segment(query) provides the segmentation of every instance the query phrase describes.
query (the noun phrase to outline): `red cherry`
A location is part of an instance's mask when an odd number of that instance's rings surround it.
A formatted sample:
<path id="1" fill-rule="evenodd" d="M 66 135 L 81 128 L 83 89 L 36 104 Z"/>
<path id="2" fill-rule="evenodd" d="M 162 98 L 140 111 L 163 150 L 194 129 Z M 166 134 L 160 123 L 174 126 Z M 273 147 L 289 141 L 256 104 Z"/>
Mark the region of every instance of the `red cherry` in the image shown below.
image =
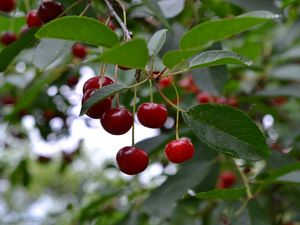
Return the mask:
<path id="1" fill-rule="evenodd" d="M 219 177 L 219 181 L 218 186 L 220 188 L 229 188 L 234 185 L 234 184 L 236 180 L 235 174 L 233 172 L 229 171 L 225 171 L 221 173 Z"/>
<path id="2" fill-rule="evenodd" d="M 1 101 L 3 105 L 12 105 L 16 104 L 16 100 L 15 97 L 8 95 L 3 96 L 1 97 Z"/>
<path id="3" fill-rule="evenodd" d="M 79 43 L 77 43 L 73 45 L 72 48 L 72 52 L 73 56 L 78 58 L 83 59 L 85 58 L 87 54 L 87 50 L 85 46 Z"/>
<path id="4" fill-rule="evenodd" d="M 61 14 L 63 13 L 64 9 L 61 3 L 49 0 L 45 1 L 39 6 L 38 13 L 37 11 L 39 18 L 45 23 L 46 23 L 56 18 Z"/>
<path id="5" fill-rule="evenodd" d="M 227 104 L 230 106 L 234 107 L 238 107 L 238 101 L 235 97 L 231 97 L 227 99 Z"/>
<path id="6" fill-rule="evenodd" d="M 133 117 L 131 113 L 125 108 L 111 108 L 104 113 L 101 118 L 101 123 L 103 128 L 109 133 L 116 135 L 120 135 L 124 134 L 129 131 L 133 123 Z"/>
<path id="7" fill-rule="evenodd" d="M 7 46 L 11 44 L 17 40 L 17 37 L 15 33 L 9 32 L 7 32 L 2 35 L 0 40 L 3 45 L 6 46 Z"/>
<path id="8" fill-rule="evenodd" d="M 13 11 L 15 9 L 16 5 L 16 0 L 1 0 L 0 3 L 0 11 L 8 13 Z"/>
<path id="9" fill-rule="evenodd" d="M 140 123 L 145 126 L 151 128 L 158 128 L 162 127 L 167 119 L 168 115 L 167 109 L 166 108 L 163 104 L 149 103 L 142 103 L 144 104 L 140 105 L 137 111 L 137 116 Z"/>
<path id="10" fill-rule="evenodd" d="M 93 77 L 89 79 L 85 82 L 85 83 L 83 87 L 83 93 L 87 91 L 89 89 L 99 89 L 100 87 L 101 81 L 101 77 Z M 103 79 L 102 87 L 105 86 L 109 85 L 114 83 L 114 82 L 111 78 L 104 76 Z"/>
<path id="11" fill-rule="evenodd" d="M 28 27 L 38 27 L 42 25 L 43 23 L 43 22 L 38 15 L 37 11 L 35 10 L 31 10 L 33 11 L 30 11 L 27 15 L 26 19 Z"/>
<path id="12" fill-rule="evenodd" d="M 71 75 L 73 76 L 69 76 L 67 79 L 67 84 L 69 87 L 73 87 L 77 84 L 79 79 L 78 76 L 77 76 Z"/>
<path id="13" fill-rule="evenodd" d="M 112 102 L 113 101 L 109 98 L 97 103 L 90 108 L 86 113 L 89 117 L 96 119 L 101 118 L 101 117 L 107 110 L 111 108 Z M 97 89 L 88 89 L 84 94 L 82 100 L 82 104 L 90 97 L 92 96 Z"/>
<path id="14" fill-rule="evenodd" d="M 43 110 L 43 114 L 46 121 L 50 121 L 52 119 L 56 116 L 56 114 L 53 110 L 49 109 L 44 111 Z"/>
<path id="15" fill-rule="evenodd" d="M 213 98 L 209 93 L 205 92 L 199 92 L 201 93 L 197 94 L 197 101 L 201 104 L 212 102 L 214 101 Z"/>
<path id="16" fill-rule="evenodd" d="M 227 104 L 228 103 L 226 98 L 222 97 L 218 98 L 216 98 L 216 103 L 219 104 Z"/>
<path id="17" fill-rule="evenodd" d="M 286 103 L 287 102 L 287 98 L 283 96 L 278 96 L 280 97 L 277 97 L 271 100 L 271 103 L 276 106 L 280 106 Z"/>
<path id="18" fill-rule="evenodd" d="M 127 146 L 119 150 L 116 156 L 116 160 L 119 168 L 122 172 L 128 175 L 134 175 L 139 173 L 143 171 L 147 168 L 149 161 L 149 159 L 147 153 L 141 149 L 134 147 Z"/>
<path id="19" fill-rule="evenodd" d="M 162 89 L 168 87 L 172 84 L 172 82 L 171 78 L 168 77 L 164 77 L 160 79 L 158 83 L 159 88 Z"/>
<path id="20" fill-rule="evenodd" d="M 108 26 L 111 30 L 115 31 L 113 30 L 116 30 L 117 27 L 115 23 L 111 20 L 110 20 L 108 24 Z"/>
<path id="21" fill-rule="evenodd" d="M 194 147 L 190 139 L 189 139 L 185 137 L 179 139 L 170 141 L 166 146 L 165 149 L 165 154 L 169 161 L 173 162 L 174 163 L 181 163 L 186 161 L 192 158 L 194 154 Z"/>

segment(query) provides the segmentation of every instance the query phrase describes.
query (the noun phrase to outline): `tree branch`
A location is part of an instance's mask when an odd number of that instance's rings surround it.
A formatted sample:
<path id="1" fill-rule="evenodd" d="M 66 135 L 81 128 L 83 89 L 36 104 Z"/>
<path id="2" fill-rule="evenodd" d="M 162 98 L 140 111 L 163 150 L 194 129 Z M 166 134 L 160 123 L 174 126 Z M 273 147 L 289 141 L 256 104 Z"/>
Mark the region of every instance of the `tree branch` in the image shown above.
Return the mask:
<path id="1" fill-rule="evenodd" d="M 109 1 L 110 0 L 104 0 L 109 10 L 111 15 L 116 19 L 120 26 L 124 34 L 126 40 L 130 40 L 131 38 L 131 33 L 126 26 L 122 20 L 118 15 L 114 9 Z"/>

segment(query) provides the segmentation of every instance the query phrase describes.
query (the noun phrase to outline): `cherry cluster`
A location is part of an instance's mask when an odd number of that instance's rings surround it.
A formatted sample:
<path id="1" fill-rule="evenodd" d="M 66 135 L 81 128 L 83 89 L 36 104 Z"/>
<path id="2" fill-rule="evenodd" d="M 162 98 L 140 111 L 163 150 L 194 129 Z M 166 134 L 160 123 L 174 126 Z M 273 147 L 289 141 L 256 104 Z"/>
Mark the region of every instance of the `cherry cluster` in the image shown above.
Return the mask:
<path id="1" fill-rule="evenodd" d="M 24 33 L 30 28 L 34 27 L 38 27 L 56 18 L 62 14 L 63 14 L 64 8 L 61 4 L 61 3 L 50 0 L 47 0 L 42 2 L 39 6 L 37 10 L 32 10 L 27 14 L 26 18 L 27 28 L 26 26 L 22 33 Z M 16 0 L 1 0 L 0 3 L 0 11 L 7 13 L 9 13 L 15 10 L 16 6 Z M 17 40 L 17 36 L 14 32 L 8 31 L 3 34 L 0 39 L 1 43 L 5 46 L 7 46 L 11 44 Z"/>
<path id="2" fill-rule="evenodd" d="M 96 119 L 100 119 L 101 124 L 105 131 L 114 135 L 120 135 L 124 134 L 130 130 L 134 122 L 133 114 L 125 107 L 118 107 L 112 108 L 112 102 L 115 96 L 112 96 L 97 103 L 90 107 L 86 113 L 90 117 Z M 132 146 L 126 146 L 119 150 L 116 157 L 116 160 L 120 170 L 126 174 L 130 175 L 134 175 L 143 171 L 146 169 L 149 163 L 149 158 L 147 153 L 142 149 Z M 146 102 L 139 105 L 137 112 L 138 121 L 144 126 L 150 128 L 162 128 L 168 117 L 168 112 L 165 105 L 152 102 Z M 165 154 L 169 161 L 176 163 L 182 163 L 192 158 L 194 154 L 194 147 L 190 139 L 183 137 L 169 142 L 165 148 Z M 83 91 L 82 104 L 86 102 L 95 92 L 97 90 L 105 86 L 113 84 L 113 80 L 106 76 L 102 77 L 94 77 L 87 80 L 83 87 Z"/>

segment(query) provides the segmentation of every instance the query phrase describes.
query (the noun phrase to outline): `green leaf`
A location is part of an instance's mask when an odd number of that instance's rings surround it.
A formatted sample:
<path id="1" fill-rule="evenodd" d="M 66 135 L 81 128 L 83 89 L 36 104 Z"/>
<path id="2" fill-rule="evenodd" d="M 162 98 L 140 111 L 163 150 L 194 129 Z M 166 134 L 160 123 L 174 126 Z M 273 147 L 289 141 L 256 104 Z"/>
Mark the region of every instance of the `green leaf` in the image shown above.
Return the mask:
<path id="1" fill-rule="evenodd" d="M 203 23 L 193 28 L 184 35 L 181 40 L 180 45 L 182 49 L 191 49 L 200 47 L 205 45 L 211 42 L 212 43 L 232 36 L 249 29 L 257 25 L 265 22 L 271 19 L 279 18 L 279 16 L 270 12 L 266 11 L 256 11 L 249 13 L 233 18 L 229 18 L 218 20 L 211 21 Z"/>
<path id="2" fill-rule="evenodd" d="M 268 88 L 261 90 L 257 92 L 256 93 L 257 96 L 276 97 L 274 96 L 288 96 L 300 98 L 300 85 L 298 84 L 290 84 L 292 85 L 287 85 L 278 87 Z"/>
<path id="3" fill-rule="evenodd" d="M 101 23 L 97 20 L 88 17 L 68 16 L 69 17 L 64 17 L 56 19 L 46 24 L 40 28 L 36 35 L 37 38 L 51 38 L 58 39 L 71 40 L 96 45 L 107 47 L 111 47 L 119 42 L 118 37 L 115 33 L 104 24 Z"/>
<path id="4" fill-rule="evenodd" d="M 270 151 L 265 141 L 265 137 L 264 136 L 258 127 L 246 114 L 239 110 L 225 105 L 204 104 L 193 107 L 186 112 L 182 113 L 184 120 L 201 141 L 213 149 L 220 152 L 234 157 L 252 161 L 260 160 L 267 157 L 270 153 Z"/>
<path id="5" fill-rule="evenodd" d="M 113 64 L 117 64 L 123 66 L 131 68 L 144 68 L 146 65 L 148 61 L 148 51 L 147 46 L 145 41 L 141 39 L 136 39 L 123 43 L 122 43 L 104 52 L 100 58 L 103 61 L 107 63 Z"/>
<path id="6" fill-rule="evenodd" d="M 149 55 L 152 56 L 157 55 L 163 46 L 164 43 L 166 39 L 166 34 L 168 30 L 166 29 L 165 29 L 157 31 L 151 38 L 150 41 L 149 41 L 147 46 L 149 51 Z"/>
<path id="7" fill-rule="evenodd" d="M 36 49 L 33 60 L 33 64 L 40 69 L 43 70 L 60 59 L 65 57 L 70 51 L 73 41 L 68 41 L 57 39 L 42 39 Z"/>
<path id="8" fill-rule="evenodd" d="M 245 188 L 233 188 L 231 189 L 216 189 L 211 191 L 205 192 L 201 192 L 196 194 L 197 199 L 198 198 L 210 200 L 213 199 L 234 200 L 238 200 L 246 196 Z"/>
<path id="9" fill-rule="evenodd" d="M 253 199 L 255 200 L 250 200 L 248 203 L 248 207 L 247 207 L 250 220 L 251 224 L 252 225 L 271 225 L 271 223 L 269 219 L 269 217 L 264 208 L 259 204 L 257 200 Z"/>
<path id="10" fill-rule="evenodd" d="M 165 216 L 169 214 L 171 210 L 171 206 L 186 193 L 188 189 L 192 188 L 202 181 L 209 172 L 212 164 L 205 162 L 194 161 L 186 164 L 178 171 L 176 175 L 171 176 L 161 185 L 152 192 L 149 197 L 144 204 L 144 210 L 147 214 L 158 215 L 163 215 Z"/>
<path id="11" fill-rule="evenodd" d="M 142 0 L 143 4 L 149 8 L 152 12 L 159 20 L 160 21 L 169 29 L 170 29 L 170 27 L 169 23 L 164 16 L 161 10 L 161 9 L 156 2 L 157 1 L 151 0 Z"/>
<path id="12" fill-rule="evenodd" d="M 195 57 L 190 61 L 189 66 L 190 69 L 213 66 L 225 64 L 240 64 L 249 66 L 253 63 L 252 62 L 251 60 L 245 57 L 233 52 L 224 50 L 213 50 L 205 52 L 204 52 Z"/>
<path id="13" fill-rule="evenodd" d="M 296 64 L 287 64 L 289 65 L 285 65 L 274 68 L 270 73 L 270 76 L 274 78 L 276 78 L 282 80 L 300 81 L 299 70 L 300 72 L 300 66 Z"/>
<path id="14" fill-rule="evenodd" d="M 281 168 L 271 173 L 266 179 L 267 182 L 278 181 L 282 181 L 291 182 L 300 183 L 300 163 L 294 163 L 289 165 L 288 165 Z"/>
<path id="15" fill-rule="evenodd" d="M 25 23 L 26 25 L 26 18 L 24 17 L 17 17 L 11 18 L 3 16 L 0 15 L 0 31 L 5 31 L 10 30 L 15 32 L 19 32 L 22 27 Z M 11 25 L 13 19 L 14 20 L 14 24 L 13 29 Z"/>
<path id="16" fill-rule="evenodd" d="M 36 40 L 34 37 L 34 36 L 38 29 L 34 28 L 32 29 L 30 29 L 16 41 L 8 46 L 8 47 L 2 49 L 2 50 L 0 53 L 0 72 L 1 72 L 5 71 L 8 66 L 17 55 L 25 48 Z"/>
<path id="17" fill-rule="evenodd" d="M 117 93 L 129 89 L 124 84 L 118 83 L 117 84 L 113 84 L 105 86 L 99 89 L 83 104 L 80 112 L 80 116 L 84 115 L 88 110 L 90 107 L 99 102 Z"/>
<path id="18" fill-rule="evenodd" d="M 170 69 L 174 68 L 177 65 L 181 63 L 186 61 L 186 60 L 199 52 L 198 48 L 197 50 L 172 50 L 163 55 L 163 62 L 166 67 Z"/>

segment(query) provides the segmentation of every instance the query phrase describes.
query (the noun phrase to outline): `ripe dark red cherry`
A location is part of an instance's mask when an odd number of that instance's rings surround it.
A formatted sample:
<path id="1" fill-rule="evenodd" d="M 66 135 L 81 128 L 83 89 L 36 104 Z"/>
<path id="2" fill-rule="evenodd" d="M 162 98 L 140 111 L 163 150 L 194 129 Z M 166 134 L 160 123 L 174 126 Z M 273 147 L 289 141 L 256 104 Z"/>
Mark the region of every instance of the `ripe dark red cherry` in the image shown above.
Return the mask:
<path id="1" fill-rule="evenodd" d="M 181 163 L 186 161 L 192 158 L 194 154 L 194 147 L 189 138 L 184 137 L 179 139 L 170 141 L 166 146 L 165 149 L 165 154 L 169 161 L 173 162 L 174 163 Z"/>
<path id="2" fill-rule="evenodd" d="M 101 118 L 101 117 L 107 110 L 111 108 L 112 102 L 113 101 L 109 98 L 97 103 L 90 108 L 86 113 L 89 117 L 96 119 Z M 82 104 L 90 97 L 92 96 L 97 89 L 88 89 L 84 94 L 82 100 Z"/>
<path id="3" fill-rule="evenodd" d="M 205 92 L 200 92 L 197 96 L 197 101 L 201 104 L 212 102 L 214 101 L 213 98 L 209 93 Z"/>
<path id="4" fill-rule="evenodd" d="M 83 87 L 83 93 L 90 89 L 99 89 L 100 87 L 101 81 L 101 77 L 93 77 L 89 79 L 85 82 L 85 83 Z M 114 82 L 111 78 L 104 76 L 103 79 L 102 87 L 108 85 L 113 84 Z"/>
<path id="5" fill-rule="evenodd" d="M 4 105 L 12 105 L 16 104 L 16 100 L 15 97 L 14 97 L 10 95 L 5 95 L 1 97 L 1 103 Z"/>
<path id="6" fill-rule="evenodd" d="M 0 11 L 8 13 L 13 11 L 15 9 L 16 5 L 16 0 L 1 0 L 0 3 Z"/>
<path id="7" fill-rule="evenodd" d="M 35 10 L 31 10 L 33 11 L 30 11 L 27 15 L 26 19 L 28 27 L 38 27 L 42 25 L 43 23 L 43 22 L 38 15 L 37 11 Z"/>
<path id="8" fill-rule="evenodd" d="M 70 76 L 67 78 L 67 84 L 69 87 L 73 87 L 78 83 L 79 77 L 74 75 Z"/>
<path id="9" fill-rule="evenodd" d="M 236 180 L 235 174 L 233 172 L 229 171 L 225 171 L 221 173 L 219 177 L 218 187 L 221 188 L 229 188 L 233 186 Z"/>
<path id="10" fill-rule="evenodd" d="M 46 1 L 45 1 L 39 6 L 38 11 L 38 15 L 44 23 L 46 23 L 56 18 L 61 14 L 62 14 L 64 10 L 62 5 L 61 4 L 61 3 L 49 0 L 48 0 Z"/>
<path id="11" fill-rule="evenodd" d="M 0 40 L 3 45 L 6 46 L 7 46 L 11 44 L 17 40 L 17 37 L 15 33 L 9 32 L 7 32 L 2 35 Z"/>
<path id="12" fill-rule="evenodd" d="M 168 115 L 168 114 L 166 107 L 162 104 L 152 103 L 148 102 L 150 103 L 144 103 L 141 105 L 139 107 L 137 111 L 137 116 L 140 123 L 145 126 L 151 128 L 158 128 L 162 127 L 167 119 Z"/>
<path id="13" fill-rule="evenodd" d="M 79 43 L 77 43 L 73 45 L 72 48 L 72 52 L 73 56 L 78 58 L 83 59 L 85 58 L 87 54 L 87 50 L 85 46 Z"/>
<path id="14" fill-rule="evenodd" d="M 128 175 L 134 175 L 139 173 L 143 171 L 147 168 L 149 161 L 149 159 L 147 153 L 142 150 L 135 147 L 128 146 L 123 148 L 119 150 L 116 156 L 116 160 L 119 168 L 122 172 Z"/>
<path id="15" fill-rule="evenodd" d="M 133 123 L 133 117 L 131 113 L 125 108 L 111 108 L 104 113 L 101 118 L 101 123 L 103 128 L 109 133 L 116 135 L 120 135 L 124 134 L 129 131 Z"/>

